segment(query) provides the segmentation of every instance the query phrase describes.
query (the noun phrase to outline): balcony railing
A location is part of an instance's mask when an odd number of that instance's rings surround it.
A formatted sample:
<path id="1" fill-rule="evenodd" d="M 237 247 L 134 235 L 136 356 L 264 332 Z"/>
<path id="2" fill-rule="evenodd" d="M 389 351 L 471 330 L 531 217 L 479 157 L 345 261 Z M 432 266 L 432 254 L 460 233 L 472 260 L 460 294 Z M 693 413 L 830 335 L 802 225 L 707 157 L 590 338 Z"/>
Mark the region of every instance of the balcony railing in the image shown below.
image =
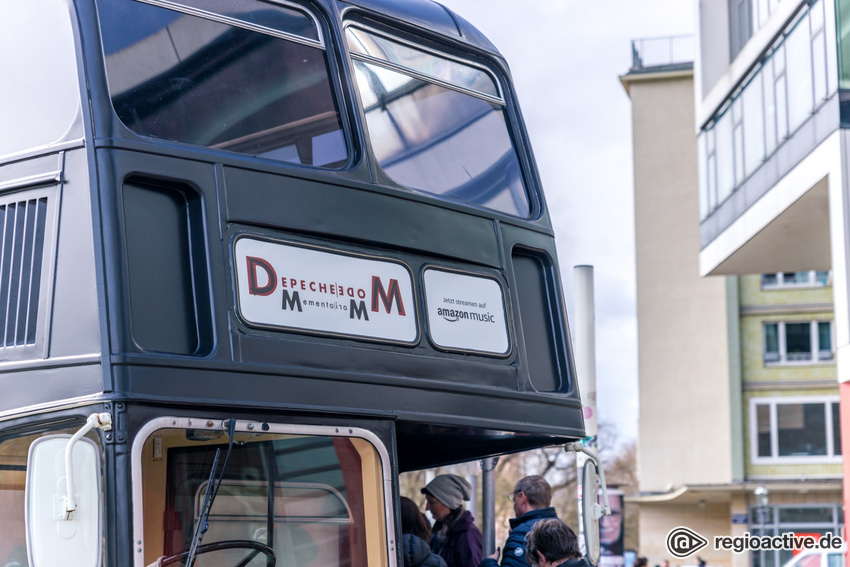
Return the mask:
<path id="1" fill-rule="evenodd" d="M 689 35 L 636 39 L 632 41 L 632 64 L 631 71 L 639 71 L 657 67 L 663 67 L 680 64 L 690 63 L 694 62 L 694 35 Z"/>

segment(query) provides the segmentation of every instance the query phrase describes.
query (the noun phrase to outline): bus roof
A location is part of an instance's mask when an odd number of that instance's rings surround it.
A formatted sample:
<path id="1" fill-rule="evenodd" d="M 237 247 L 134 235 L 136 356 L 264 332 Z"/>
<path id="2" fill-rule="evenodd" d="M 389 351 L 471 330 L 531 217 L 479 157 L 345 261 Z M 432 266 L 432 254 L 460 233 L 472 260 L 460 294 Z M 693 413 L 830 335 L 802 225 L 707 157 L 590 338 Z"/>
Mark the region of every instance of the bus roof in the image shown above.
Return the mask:
<path id="1" fill-rule="evenodd" d="M 500 56 L 499 52 L 486 36 L 470 23 L 441 4 L 432 0 L 344 0 L 345 3 L 367 10 L 382 14 L 407 23 L 417 25 L 430 31 L 459 40 L 471 46 Z"/>

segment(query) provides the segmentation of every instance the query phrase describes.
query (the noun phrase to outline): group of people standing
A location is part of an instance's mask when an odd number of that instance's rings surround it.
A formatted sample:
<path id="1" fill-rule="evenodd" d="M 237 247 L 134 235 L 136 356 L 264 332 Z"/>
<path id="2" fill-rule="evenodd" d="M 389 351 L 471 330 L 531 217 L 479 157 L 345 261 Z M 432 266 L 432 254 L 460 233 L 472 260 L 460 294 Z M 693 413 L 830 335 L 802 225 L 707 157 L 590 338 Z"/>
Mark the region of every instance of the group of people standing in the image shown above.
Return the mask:
<path id="1" fill-rule="evenodd" d="M 436 477 L 421 490 L 426 500 L 426 508 L 436 521 L 432 529 L 414 501 L 401 497 L 401 515 L 404 567 L 590 567 L 581 555 L 576 534 L 570 527 L 558 518 L 554 508 L 550 506 L 552 493 L 551 487 L 543 477 L 537 475 L 525 477 L 518 481 L 509 497 L 512 502 L 516 517 L 510 520 L 511 529 L 502 554 L 499 550 L 483 559 L 482 535 L 471 513 L 464 509 L 463 502 L 470 500 L 472 488 L 467 480 L 457 475 L 445 474 Z"/>

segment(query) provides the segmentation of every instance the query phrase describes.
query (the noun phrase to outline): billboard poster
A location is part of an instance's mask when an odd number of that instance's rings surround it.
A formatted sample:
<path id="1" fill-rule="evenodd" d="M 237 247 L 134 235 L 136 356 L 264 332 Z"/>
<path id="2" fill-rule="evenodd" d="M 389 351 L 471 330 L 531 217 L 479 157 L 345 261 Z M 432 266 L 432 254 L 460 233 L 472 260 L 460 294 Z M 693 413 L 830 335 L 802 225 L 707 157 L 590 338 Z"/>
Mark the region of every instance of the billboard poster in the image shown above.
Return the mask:
<path id="1" fill-rule="evenodd" d="M 481 275 L 451 271 L 430 267 L 424 270 L 423 277 L 429 335 L 432 341 L 438 348 L 498 355 L 509 355 L 511 345 L 507 323 L 504 295 L 501 285 L 495 278 Z"/>
<path id="2" fill-rule="evenodd" d="M 622 491 L 614 489 L 608 489 L 608 503 L 612 514 L 602 516 L 599 521 L 600 543 L 600 552 L 599 567 L 624 567 L 624 500 Z M 602 504 L 602 496 L 600 491 L 599 500 Z"/>
<path id="3" fill-rule="evenodd" d="M 386 341 L 407 344 L 417 344 L 419 337 L 414 286 L 411 271 L 406 265 L 398 261 L 289 242 L 276 241 L 242 236 L 235 241 L 234 252 L 238 313 L 250 325 L 266 328 Z"/>

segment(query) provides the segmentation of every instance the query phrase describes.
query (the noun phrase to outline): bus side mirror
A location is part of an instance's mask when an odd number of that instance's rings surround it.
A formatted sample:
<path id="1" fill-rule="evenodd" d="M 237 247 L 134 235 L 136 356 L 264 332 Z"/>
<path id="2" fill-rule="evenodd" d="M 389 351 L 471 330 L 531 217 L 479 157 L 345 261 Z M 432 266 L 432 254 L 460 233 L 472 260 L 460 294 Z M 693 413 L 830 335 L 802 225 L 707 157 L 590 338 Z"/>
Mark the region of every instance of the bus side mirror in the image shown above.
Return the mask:
<path id="1" fill-rule="evenodd" d="M 604 513 L 604 508 L 598 504 L 597 495 L 599 483 L 597 468 L 594 460 L 587 460 L 583 466 L 582 475 L 582 523 L 587 562 L 594 566 L 598 564 L 600 552 L 599 520 Z"/>
<path id="2" fill-rule="evenodd" d="M 37 439 L 29 448 L 26 485 L 26 533 L 29 562 L 30 567 L 99 567 L 102 555 L 100 465 L 97 445 L 87 437 L 76 440 L 66 458 L 66 450 L 72 441 L 71 435 L 54 435 Z M 68 484 L 74 485 L 74 494 L 68 495 Z M 69 481 L 67 471 L 72 473 Z"/>

